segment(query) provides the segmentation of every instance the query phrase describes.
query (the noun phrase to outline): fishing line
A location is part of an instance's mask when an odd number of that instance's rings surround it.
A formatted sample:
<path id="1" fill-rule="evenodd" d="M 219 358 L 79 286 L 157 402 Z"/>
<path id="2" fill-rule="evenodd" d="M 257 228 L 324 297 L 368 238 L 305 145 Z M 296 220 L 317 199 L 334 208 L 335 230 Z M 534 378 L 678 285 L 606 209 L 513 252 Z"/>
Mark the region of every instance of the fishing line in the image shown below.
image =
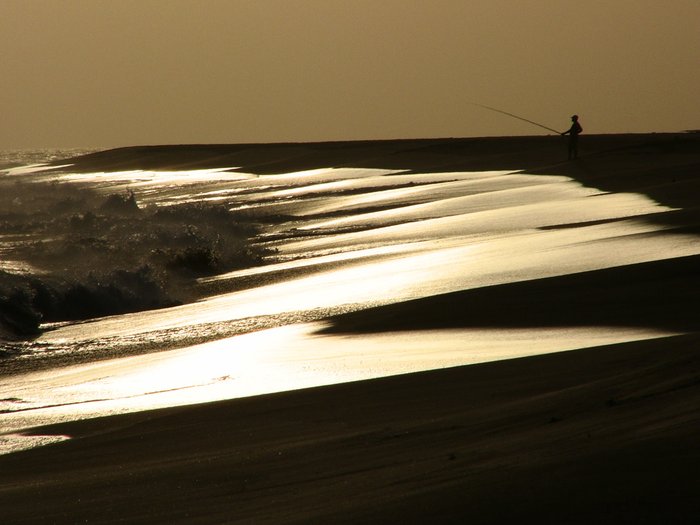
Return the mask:
<path id="1" fill-rule="evenodd" d="M 476 103 L 472 103 L 473 105 L 487 109 L 496 112 L 518 119 L 548 130 L 558 134 L 562 134 L 560 132 L 554 129 L 539 123 L 517 115 L 492 107 Z"/>

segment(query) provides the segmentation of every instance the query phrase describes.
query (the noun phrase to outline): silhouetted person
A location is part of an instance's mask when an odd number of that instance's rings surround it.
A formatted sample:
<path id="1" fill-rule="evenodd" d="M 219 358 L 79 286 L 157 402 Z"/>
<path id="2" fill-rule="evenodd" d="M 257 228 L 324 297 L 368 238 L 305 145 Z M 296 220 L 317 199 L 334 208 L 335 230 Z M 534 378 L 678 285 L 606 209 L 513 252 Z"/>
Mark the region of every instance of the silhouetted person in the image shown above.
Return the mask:
<path id="1" fill-rule="evenodd" d="M 584 130 L 581 126 L 578 121 L 578 115 L 574 115 L 571 117 L 572 125 L 568 130 L 560 134 L 563 135 L 569 135 L 568 148 L 568 158 L 569 160 L 577 158 L 578 154 L 578 135 Z"/>

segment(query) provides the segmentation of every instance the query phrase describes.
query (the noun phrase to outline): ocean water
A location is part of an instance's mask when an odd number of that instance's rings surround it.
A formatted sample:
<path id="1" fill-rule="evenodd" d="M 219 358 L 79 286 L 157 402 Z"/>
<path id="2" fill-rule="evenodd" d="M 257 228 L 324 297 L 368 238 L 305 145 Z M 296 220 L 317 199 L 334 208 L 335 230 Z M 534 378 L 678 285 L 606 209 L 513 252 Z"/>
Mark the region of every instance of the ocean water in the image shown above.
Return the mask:
<path id="1" fill-rule="evenodd" d="M 260 176 L 223 165 L 216 169 L 71 173 L 69 166 L 47 177 L 56 184 L 88 186 L 104 193 L 131 191 L 141 206 L 160 208 L 210 202 L 257 219 L 260 228 L 250 244 L 268 250 L 266 257 L 249 267 L 200 278 L 198 283 L 210 292 L 204 298 L 177 306 L 102 317 L 93 320 L 45 325 L 43 334 L 27 342 L 2 343 L 0 362 L 0 450 L 11 451 L 45 441 L 18 437 L 22 429 L 52 422 L 327 384 L 670 335 L 662 331 L 643 328 L 579 327 L 512 329 L 477 328 L 380 334 L 329 335 L 322 332 L 329 316 L 441 294 L 700 253 L 700 244 L 693 234 L 666 232 L 659 223 L 646 220 L 647 216 L 673 211 L 640 194 L 602 192 L 564 176 L 540 176 L 514 171 L 409 173 L 391 169 L 327 168 Z M 6 167 L 55 161 L 75 155 L 79 150 L 46 150 L 39 152 L 11 152 L 2 157 Z M 20 175 L 28 181 L 35 176 L 30 168 Z M 194 218 L 187 226 L 192 231 L 201 226 Z"/>
<path id="2" fill-rule="evenodd" d="M 46 148 L 42 149 L 0 150 L 0 170 L 5 170 L 16 167 L 47 163 L 78 156 L 98 151 L 97 149 L 83 148 Z"/>

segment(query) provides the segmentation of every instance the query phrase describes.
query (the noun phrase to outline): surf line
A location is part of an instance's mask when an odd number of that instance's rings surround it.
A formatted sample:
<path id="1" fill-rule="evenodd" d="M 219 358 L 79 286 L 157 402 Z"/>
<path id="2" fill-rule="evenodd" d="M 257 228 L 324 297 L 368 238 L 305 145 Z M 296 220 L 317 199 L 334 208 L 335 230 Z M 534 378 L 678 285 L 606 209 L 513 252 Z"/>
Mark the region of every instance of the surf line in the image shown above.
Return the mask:
<path id="1" fill-rule="evenodd" d="M 489 106 L 481 104 L 475 103 L 470 103 L 473 105 L 496 112 L 518 119 L 548 130 L 561 135 L 561 132 L 549 127 L 539 123 L 517 115 Z"/>

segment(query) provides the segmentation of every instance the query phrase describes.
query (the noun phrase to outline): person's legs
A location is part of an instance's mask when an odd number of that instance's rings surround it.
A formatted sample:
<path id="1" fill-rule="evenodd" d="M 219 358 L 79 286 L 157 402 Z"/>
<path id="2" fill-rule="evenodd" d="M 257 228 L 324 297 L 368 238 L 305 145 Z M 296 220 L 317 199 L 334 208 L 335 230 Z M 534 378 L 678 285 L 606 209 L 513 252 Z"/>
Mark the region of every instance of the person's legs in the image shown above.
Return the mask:
<path id="1" fill-rule="evenodd" d="M 568 159 L 571 160 L 577 158 L 578 154 L 577 138 L 575 135 L 571 135 L 569 140 L 568 155 Z"/>

